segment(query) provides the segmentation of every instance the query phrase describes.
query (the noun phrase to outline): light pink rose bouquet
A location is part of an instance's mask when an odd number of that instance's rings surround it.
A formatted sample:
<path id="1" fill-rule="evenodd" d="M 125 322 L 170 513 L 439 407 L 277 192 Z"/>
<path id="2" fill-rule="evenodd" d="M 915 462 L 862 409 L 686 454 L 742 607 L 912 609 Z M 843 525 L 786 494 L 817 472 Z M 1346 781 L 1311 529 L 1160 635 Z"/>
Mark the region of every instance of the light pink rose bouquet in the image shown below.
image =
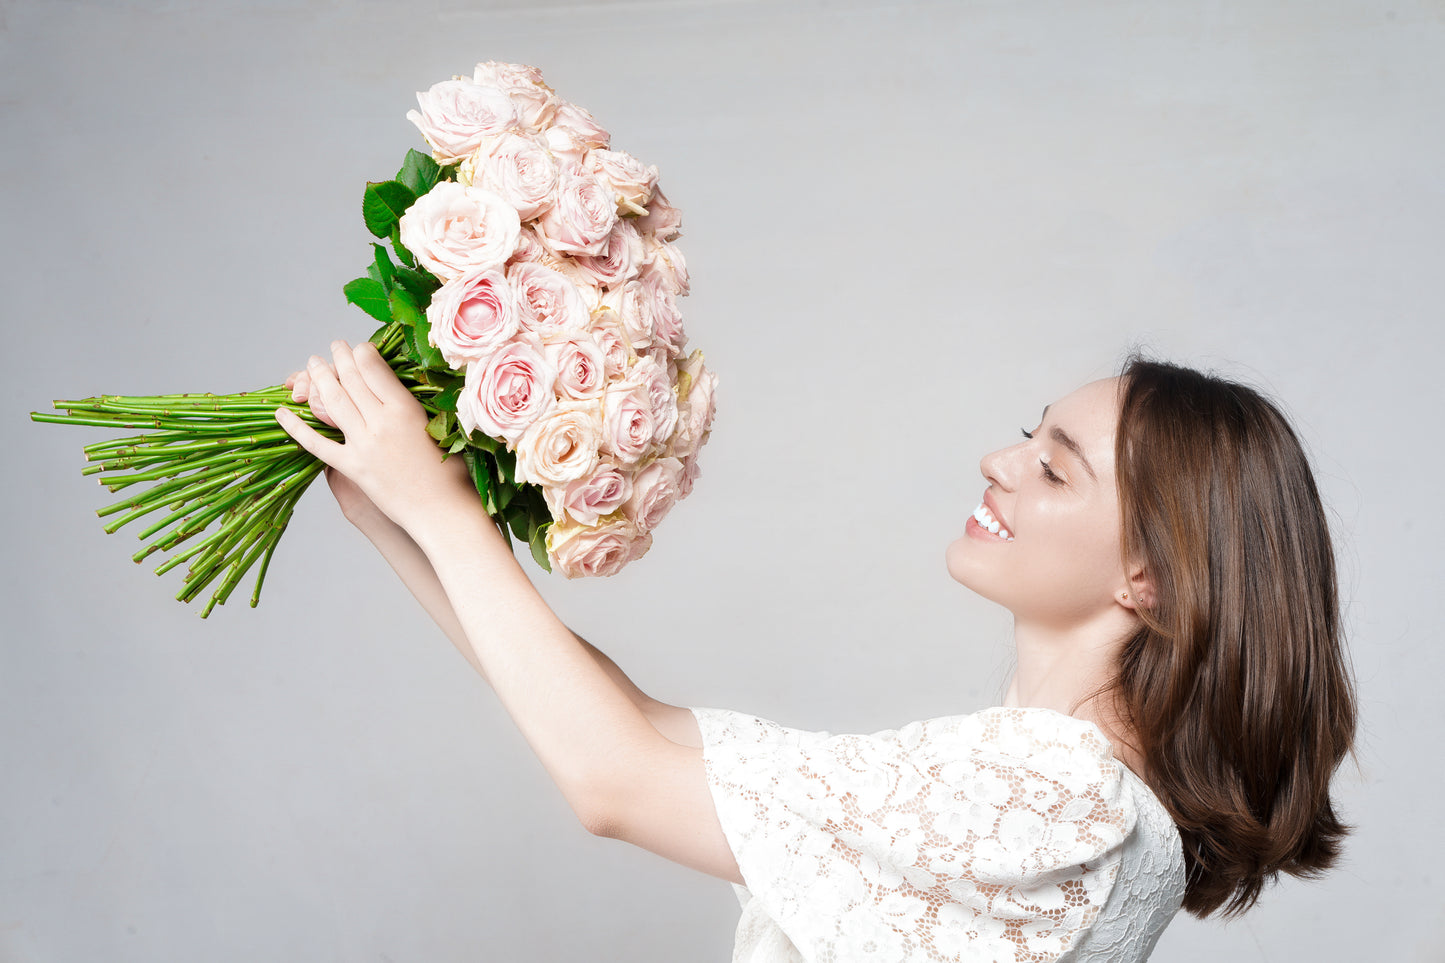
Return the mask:
<path id="1" fill-rule="evenodd" d="M 431 416 L 427 431 L 446 452 L 465 459 L 483 505 L 507 538 L 521 537 L 540 566 L 571 577 L 612 575 L 650 549 L 655 527 L 698 478 L 698 450 L 711 433 L 716 377 L 688 347 L 679 302 L 691 289 L 686 262 L 676 245 L 682 218 L 660 187 L 657 169 L 613 146 L 610 134 L 588 111 L 557 96 L 533 66 L 488 62 L 417 94 L 418 108 L 406 113 L 430 146 L 429 155 L 412 149 L 394 180 L 367 183 L 361 208 L 368 230 L 378 239 L 367 275 L 345 285 L 346 298 L 383 324 L 370 338 Z M 189 563 L 182 602 L 215 585 L 202 617 L 224 602 L 246 570 L 260 564 L 251 604 L 257 604 L 266 568 L 297 499 L 325 466 L 274 425 L 274 408 L 285 404 L 321 433 L 340 438 L 282 385 L 237 394 L 109 395 L 54 403 L 64 414 L 31 413 L 35 421 L 145 429 L 147 433 L 86 446 L 89 473 L 126 498 L 100 511 L 110 531 L 154 512 L 135 562 L 158 550 L 177 550 L 157 571 Z"/>
<path id="2" fill-rule="evenodd" d="M 487 461 L 488 480 L 538 488 L 548 521 L 514 527 L 568 577 L 613 574 L 650 547 L 653 529 L 697 478 L 697 452 L 712 428 L 714 375 L 688 347 L 678 300 L 690 292 L 687 266 L 676 244 L 682 218 L 659 187 L 658 169 L 613 146 L 611 135 L 588 111 L 557 96 L 534 66 L 488 63 L 418 94 L 419 109 L 408 114 L 432 149 L 443 176 L 399 216 L 399 238 L 425 270 L 443 282 L 426 308 L 427 342 L 460 377 L 453 417 L 444 412 L 437 418 L 437 440 Z M 476 447 L 479 434 L 498 444 L 490 452 Z"/>

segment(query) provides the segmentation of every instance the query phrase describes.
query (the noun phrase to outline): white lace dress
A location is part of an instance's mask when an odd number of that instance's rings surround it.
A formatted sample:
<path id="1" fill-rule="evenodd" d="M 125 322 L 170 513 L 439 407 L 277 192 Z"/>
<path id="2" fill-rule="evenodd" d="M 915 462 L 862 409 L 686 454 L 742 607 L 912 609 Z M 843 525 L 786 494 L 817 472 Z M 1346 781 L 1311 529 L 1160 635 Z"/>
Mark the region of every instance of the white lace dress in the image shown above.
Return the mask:
<path id="1" fill-rule="evenodd" d="M 1168 814 L 1143 782 L 1113 757 L 1108 740 L 1094 724 L 1043 708 L 998 708 L 918 722 L 866 736 L 795 730 L 752 715 L 714 708 L 691 708 L 702 734 L 706 774 L 721 824 L 747 886 L 732 885 L 743 909 L 735 940 L 733 963 L 852 963 L 912 960 L 1137 962 L 1146 958 L 1184 897 L 1184 866 L 1180 838 Z"/>

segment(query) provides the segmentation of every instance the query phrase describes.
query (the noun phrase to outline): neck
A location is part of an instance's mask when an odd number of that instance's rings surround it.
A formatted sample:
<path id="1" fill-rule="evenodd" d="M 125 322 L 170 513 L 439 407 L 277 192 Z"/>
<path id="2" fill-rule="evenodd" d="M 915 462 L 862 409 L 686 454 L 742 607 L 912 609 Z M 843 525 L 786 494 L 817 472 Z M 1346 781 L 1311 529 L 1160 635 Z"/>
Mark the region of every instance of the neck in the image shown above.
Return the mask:
<path id="1" fill-rule="evenodd" d="M 1022 620 L 1016 621 L 1014 635 L 1018 662 L 1004 704 L 1009 706 L 1046 708 L 1095 723 L 1111 741 L 1117 758 L 1136 770 L 1131 737 L 1114 712 L 1110 696 L 1096 697 L 1096 693 L 1113 679 L 1121 646 L 1132 630 L 1133 619 L 1122 612 L 1106 612 L 1090 622 L 1060 628 Z"/>

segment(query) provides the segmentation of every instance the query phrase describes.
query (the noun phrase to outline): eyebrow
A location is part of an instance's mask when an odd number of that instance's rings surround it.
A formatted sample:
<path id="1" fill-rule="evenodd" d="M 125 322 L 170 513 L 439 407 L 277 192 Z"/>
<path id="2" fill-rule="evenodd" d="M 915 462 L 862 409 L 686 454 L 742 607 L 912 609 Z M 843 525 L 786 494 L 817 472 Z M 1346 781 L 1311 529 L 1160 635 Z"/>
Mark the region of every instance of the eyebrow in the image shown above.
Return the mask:
<path id="1" fill-rule="evenodd" d="M 1065 447 L 1077 458 L 1093 480 L 1097 482 L 1097 475 L 1087 459 L 1079 443 L 1058 426 L 1053 426 L 1049 433 L 1052 439 Z M 1040 420 L 1040 424 L 1044 420 L 1050 405 L 1045 405 Z"/>

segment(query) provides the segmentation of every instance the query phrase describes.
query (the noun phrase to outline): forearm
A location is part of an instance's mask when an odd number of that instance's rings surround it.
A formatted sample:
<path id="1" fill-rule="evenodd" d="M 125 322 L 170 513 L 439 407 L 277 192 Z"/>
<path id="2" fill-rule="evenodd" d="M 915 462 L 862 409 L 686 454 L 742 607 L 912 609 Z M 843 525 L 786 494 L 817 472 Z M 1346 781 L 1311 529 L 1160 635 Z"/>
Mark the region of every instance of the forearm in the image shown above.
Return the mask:
<path id="1" fill-rule="evenodd" d="M 485 681 L 490 682 L 459 621 L 450 600 L 424 551 L 401 527 L 383 516 L 379 518 L 362 519 L 354 522 L 379 551 L 426 612 Z M 616 663 L 585 639 L 573 632 L 573 636 L 593 659 L 638 707 L 645 710 L 654 700 L 639 689 Z"/>
<path id="2" fill-rule="evenodd" d="M 601 786 L 640 765 L 661 738 L 635 700 L 642 695 L 618 669 L 614 676 L 594 654 L 596 649 L 581 640 L 560 621 L 536 591 L 490 519 L 475 501 L 430 506 L 422 521 L 411 526 L 411 533 L 431 564 L 477 662 L 520 731 L 580 817 L 586 820 Z"/>

